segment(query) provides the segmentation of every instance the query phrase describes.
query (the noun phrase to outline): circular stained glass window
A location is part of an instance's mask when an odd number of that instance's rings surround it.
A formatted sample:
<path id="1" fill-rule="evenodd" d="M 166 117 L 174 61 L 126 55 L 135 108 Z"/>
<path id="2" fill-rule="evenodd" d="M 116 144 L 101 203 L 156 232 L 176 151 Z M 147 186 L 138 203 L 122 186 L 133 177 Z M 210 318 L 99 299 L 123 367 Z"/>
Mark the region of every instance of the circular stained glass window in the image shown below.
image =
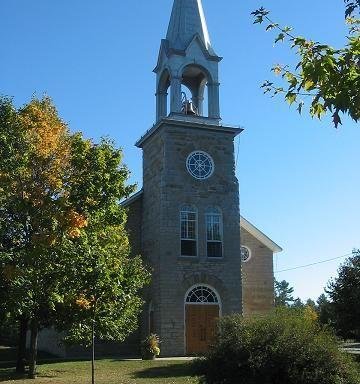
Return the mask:
<path id="1" fill-rule="evenodd" d="M 191 153 L 188 157 L 186 162 L 186 166 L 188 171 L 193 177 L 197 179 L 202 180 L 209 178 L 212 174 L 214 170 L 214 164 L 213 160 L 210 155 L 205 152 L 201 151 L 196 151 Z"/>
<path id="2" fill-rule="evenodd" d="M 242 262 L 246 262 L 250 260 L 251 256 L 251 253 L 249 248 L 244 246 L 241 246 L 241 256 Z"/>

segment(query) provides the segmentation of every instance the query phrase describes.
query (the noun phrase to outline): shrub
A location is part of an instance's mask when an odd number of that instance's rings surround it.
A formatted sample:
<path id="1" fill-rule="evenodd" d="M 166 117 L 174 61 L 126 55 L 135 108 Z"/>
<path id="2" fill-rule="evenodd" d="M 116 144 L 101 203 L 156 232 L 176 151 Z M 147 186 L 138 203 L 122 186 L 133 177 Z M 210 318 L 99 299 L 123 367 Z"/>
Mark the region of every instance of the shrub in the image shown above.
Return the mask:
<path id="1" fill-rule="evenodd" d="M 160 340 L 158 335 L 154 334 L 150 334 L 148 337 L 141 342 L 141 350 L 142 356 L 146 358 L 146 357 L 150 355 L 155 357 L 159 355 L 160 353 Z"/>
<path id="2" fill-rule="evenodd" d="M 281 308 L 266 316 L 247 318 L 243 318 L 239 315 L 235 315 L 221 319 L 215 343 L 205 357 L 196 361 L 195 366 L 196 373 L 202 376 L 201 382 L 209 384 L 317 384 L 356 384 L 360 382 L 357 370 L 350 357 L 339 350 L 339 345 L 337 340 L 330 330 L 323 328 L 317 321 L 313 311 L 308 308 L 298 310 Z"/>

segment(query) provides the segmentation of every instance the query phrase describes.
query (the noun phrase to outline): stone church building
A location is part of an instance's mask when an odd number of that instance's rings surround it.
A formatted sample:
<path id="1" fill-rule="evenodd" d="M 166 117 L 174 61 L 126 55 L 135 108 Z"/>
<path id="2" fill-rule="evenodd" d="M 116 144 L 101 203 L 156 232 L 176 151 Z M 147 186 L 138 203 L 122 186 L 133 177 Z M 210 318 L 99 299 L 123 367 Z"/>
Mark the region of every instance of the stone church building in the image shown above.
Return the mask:
<path id="1" fill-rule="evenodd" d="M 143 153 L 143 189 L 122 204 L 128 209 L 128 227 L 133 253 L 142 255 L 144 259 L 152 268 L 152 284 L 145 294 L 146 303 L 140 331 L 141 336 L 154 332 L 161 336 L 162 344 L 162 355 L 175 355 L 194 354 L 205 351 L 213 336 L 216 318 L 233 313 L 248 315 L 269 311 L 273 306 L 274 297 L 273 282 L 273 254 L 282 249 L 239 214 L 239 185 L 235 173 L 234 138 L 243 131 L 237 127 L 222 124 L 220 111 L 219 84 L 219 64 L 222 58 L 216 54 L 211 44 L 203 10 L 201 0 L 175 0 L 166 37 L 161 43 L 157 64 L 154 70 L 156 77 L 156 123 L 135 144 Z"/>
<path id="2" fill-rule="evenodd" d="M 140 340 L 150 333 L 157 333 L 162 340 L 161 356 L 176 356 L 197 354 L 206 350 L 214 335 L 216 318 L 233 313 L 241 313 L 247 316 L 270 311 L 274 304 L 273 254 L 283 250 L 252 224 L 240 215 L 239 202 L 239 185 L 235 173 L 234 139 L 243 131 L 239 127 L 224 125 L 221 120 L 219 90 L 219 64 L 222 58 L 216 54 L 211 44 L 203 10 L 201 0 L 175 0 L 166 37 L 162 40 L 157 63 L 154 71 L 156 75 L 156 122 L 135 144 L 143 152 L 143 186 L 140 191 L 121 204 L 128 209 L 128 229 L 133 254 L 141 254 L 152 271 L 152 283 L 144 292 L 145 303 L 139 330 L 120 346 L 104 344 L 97 345 L 97 354 L 123 353 L 136 355 L 139 351 Z M 81 354 L 81 350 L 65 347 L 54 350 L 56 334 L 50 331 L 39 338 L 39 348 L 64 356 L 75 356 Z"/>

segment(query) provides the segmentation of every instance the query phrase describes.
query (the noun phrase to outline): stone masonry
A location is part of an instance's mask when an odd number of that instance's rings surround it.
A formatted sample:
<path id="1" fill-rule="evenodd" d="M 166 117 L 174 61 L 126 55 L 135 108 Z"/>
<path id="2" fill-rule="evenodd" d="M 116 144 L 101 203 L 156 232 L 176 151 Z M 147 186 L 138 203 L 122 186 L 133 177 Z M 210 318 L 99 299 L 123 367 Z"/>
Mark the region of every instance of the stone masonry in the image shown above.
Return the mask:
<path id="1" fill-rule="evenodd" d="M 142 246 L 144 259 L 149 261 L 153 269 L 152 284 L 149 295 L 154 311 L 154 326 L 163 341 L 162 355 L 183 355 L 185 351 L 184 338 L 184 301 L 187 290 L 196 283 L 209 284 L 218 291 L 221 299 L 223 315 L 242 311 L 241 286 L 241 259 L 239 255 L 240 233 L 240 221 L 238 183 L 235 176 L 233 140 L 238 130 L 202 124 L 186 124 L 176 120 L 164 119 L 154 134 L 143 143 L 143 197 Z M 198 257 L 180 257 L 180 207 L 184 204 L 191 204 L 198 209 Z M 220 207 L 223 217 L 223 234 L 224 254 L 222 259 L 207 259 L 206 254 L 205 209 L 212 206 Z M 203 150 L 213 157 L 215 164 L 214 174 L 207 180 L 197 180 L 190 176 L 185 167 L 187 155 L 196 150 Z"/>

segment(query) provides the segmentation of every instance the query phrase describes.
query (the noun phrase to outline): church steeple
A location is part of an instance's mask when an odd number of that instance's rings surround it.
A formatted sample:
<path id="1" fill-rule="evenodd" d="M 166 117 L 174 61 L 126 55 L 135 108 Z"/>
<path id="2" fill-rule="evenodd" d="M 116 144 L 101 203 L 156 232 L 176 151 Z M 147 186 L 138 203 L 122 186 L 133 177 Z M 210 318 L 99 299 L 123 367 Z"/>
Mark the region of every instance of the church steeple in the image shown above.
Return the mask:
<path id="1" fill-rule="evenodd" d="M 185 50 L 188 45 L 197 34 L 210 54 L 215 54 L 211 46 L 210 38 L 203 9 L 201 0 L 175 0 L 173 6 L 170 22 L 169 24 L 166 38 L 169 43 L 169 47 L 178 50 Z"/>
<path id="2" fill-rule="evenodd" d="M 157 103 L 157 122 L 169 115 L 176 116 L 190 113 L 194 116 L 208 117 L 214 123 L 220 122 L 218 64 L 221 58 L 216 55 L 211 44 L 201 0 L 174 0 L 170 22 L 168 28 L 166 39 L 162 40 L 157 65 L 154 71 L 157 75 L 157 86 L 156 91 Z M 191 92 L 191 100 L 187 100 L 184 92 L 184 86 Z M 206 94 L 208 106 L 205 114 L 204 102 Z M 170 107 L 168 112 L 168 91 L 170 87 Z"/>

